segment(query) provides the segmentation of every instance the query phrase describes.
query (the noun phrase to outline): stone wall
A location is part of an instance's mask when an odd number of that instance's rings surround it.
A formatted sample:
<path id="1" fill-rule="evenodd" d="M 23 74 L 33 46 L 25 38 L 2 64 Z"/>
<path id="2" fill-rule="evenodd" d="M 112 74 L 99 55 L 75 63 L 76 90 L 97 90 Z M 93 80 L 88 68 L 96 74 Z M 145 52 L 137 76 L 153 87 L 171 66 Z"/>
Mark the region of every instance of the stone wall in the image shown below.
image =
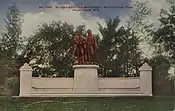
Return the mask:
<path id="1" fill-rule="evenodd" d="M 20 69 L 20 95 L 18 96 L 25 97 L 39 97 L 43 96 L 54 97 L 56 96 L 61 97 L 108 97 L 113 96 L 111 97 L 118 96 L 152 96 L 152 69 L 146 62 L 140 69 L 140 77 L 136 77 L 118 78 L 119 77 L 113 78 L 99 78 L 95 75 L 93 74 L 97 74 L 97 71 L 96 71 L 98 67 L 95 67 L 95 69 L 92 69 L 92 67 L 93 66 L 86 66 L 90 68 L 89 71 L 91 71 L 91 74 L 86 74 L 88 73 L 87 69 L 83 69 L 79 71 L 75 69 L 75 74 L 74 78 L 54 78 L 32 77 L 32 69 L 29 65 L 29 64 L 25 63 Z M 80 91 L 75 90 L 77 87 L 81 87 L 82 90 L 84 87 L 84 90 L 79 92 Z M 83 70 L 87 73 L 82 75 L 77 73 L 81 73 Z M 88 91 L 92 89 L 94 89 L 94 91 Z M 85 66 L 80 66 L 82 67 L 80 68 L 84 68 Z"/>

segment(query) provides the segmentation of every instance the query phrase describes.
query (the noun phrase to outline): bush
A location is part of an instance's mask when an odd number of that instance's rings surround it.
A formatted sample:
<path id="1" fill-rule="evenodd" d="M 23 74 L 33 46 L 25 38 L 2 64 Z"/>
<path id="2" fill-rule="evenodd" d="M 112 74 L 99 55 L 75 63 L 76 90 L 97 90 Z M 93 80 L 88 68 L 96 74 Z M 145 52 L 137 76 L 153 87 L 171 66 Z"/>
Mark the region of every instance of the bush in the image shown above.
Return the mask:
<path id="1" fill-rule="evenodd" d="M 1 87 L 0 95 L 3 96 L 18 96 L 19 94 L 19 77 L 7 77 L 5 80 L 4 86 L 3 84 Z"/>
<path id="2" fill-rule="evenodd" d="M 0 86 L 4 85 L 5 81 L 5 72 L 3 67 L 0 67 Z"/>
<path id="3" fill-rule="evenodd" d="M 7 82 L 9 87 L 11 91 L 11 95 L 14 96 L 18 96 L 19 95 L 19 91 L 20 87 L 19 86 L 20 82 L 19 77 L 10 77 L 12 78 L 7 78 Z"/>
<path id="4" fill-rule="evenodd" d="M 153 94 L 156 95 L 162 95 L 160 96 L 167 95 L 165 96 L 169 95 L 172 95 L 172 82 L 167 78 L 168 76 L 168 71 L 170 67 L 170 62 L 163 56 L 157 56 L 153 57 L 150 61 L 150 64 L 153 69 L 152 73 L 153 75 Z"/>

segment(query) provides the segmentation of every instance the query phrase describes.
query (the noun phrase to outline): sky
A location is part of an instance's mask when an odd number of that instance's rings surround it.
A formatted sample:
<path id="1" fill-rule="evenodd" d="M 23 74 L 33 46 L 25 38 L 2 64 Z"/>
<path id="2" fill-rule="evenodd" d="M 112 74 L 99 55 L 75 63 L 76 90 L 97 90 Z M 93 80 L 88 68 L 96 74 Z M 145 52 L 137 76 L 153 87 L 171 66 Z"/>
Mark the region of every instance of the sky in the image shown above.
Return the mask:
<path id="1" fill-rule="evenodd" d="M 98 28 L 97 22 L 101 24 L 103 26 L 105 26 L 105 21 L 109 19 L 110 18 L 114 18 L 118 16 L 120 17 L 121 21 L 121 25 L 124 25 L 128 19 L 129 16 L 132 15 L 132 8 L 101 8 L 100 11 L 85 12 L 77 11 L 72 11 L 72 9 L 48 8 L 42 9 L 38 7 L 41 6 L 46 6 L 44 5 L 53 6 L 67 5 L 80 6 L 82 5 L 87 6 L 133 6 L 136 0 L 0 0 L 0 31 L 3 31 L 5 13 L 7 12 L 9 4 L 10 4 L 14 1 L 15 1 L 18 8 L 21 12 L 23 16 L 22 32 L 22 36 L 27 37 L 31 35 L 41 23 L 46 22 L 48 23 L 52 21 L 65 21 L 74 25 L 74 26 L 81 25 L 83 24 L 92 29 L 93 33 L 99 33 Z M 141 1 L 147 1 L 147 7 L 151 8 L 152 10 L 152 15 L 149 16 L 149 20 L 154 23 L 154 24 L 159 25 L 158 16 L 159 18 L 160 9 L 165 8 L 163 9 L 168 9 L 169 5 L 168 0 L 138 0 Z M 146 57 L 150 57 L 153 55 L 153 51 L 151 47 L 149 47 L 147 43 L 142 43 L 141 46 L 140 46 Z M 143 33 L 139 33 L 144 37 L 145 37 Z"/>
<path id="2" fill-rule="evenodd" d="M 83 5 L 88 6 L 128 6 L 132 5 L 132 1 L 130 0 L 109 0 L 108 2 L 105 0 L 86 0 L 88 1 L 80 0 L 71 0 L 73 1 L 65 0 L 29 0 L 31 1 L 23 0 L 15 0 L 16 3 L 19 9 L 24 15 L 24 19 L 23 28 L 24 28 L 23 35 L 26 36 L 30 35 L 32 32 L 34 27 L 38 27 L 36 26 L 40 24 L 40 22 L 48 22 L 53 20 L 55 21 L 60 20 L 70 22 L 76 25 L 82 24 L 86 24 L 96 32 L 98 30 L 94 28 L 97 27 L 96 21 L 97 23 L 98 21 L 102 24 L 104 24 L 105 20 L 110 19 L 108 18 L 113 18 L 117 16 L 122 16 L 130 11 L 130 9 L 119 8 L 113 9 L 107 9 L 101 8 L 100 11 L 93 11 L 88 14 L 89 13 L 84 14 L 86 13 L 72 11 L 72 9 L 65 9 L 67 10 L 53 8 L 49 9 L 48 8 L 42 9 L 37 6 L 51 5 L 49 6 L 66 5 L 72 5 L 79 6 Z M 6 10 L 7 12 L 8 5 L 12 3 L 12 0 L 1 0 L 0 5 L 0 27 L 3 23 L 3 21 Z"/>
<path id="3" fill-rule="evenodd" d="M 3 30 L 4 16 L 8 9 L 8 5 L 12 3 L 14 1 L 16 2 L 17 6 L 22 13 L 23 15 L 23 24 L 22 29 L 23 31 L 22 36 L 27 36 L 31 35 L 38 25 L 42 23 L 42 22 L 59 21 L 59 20 L 69 22 L 76 26 L 82 24 L 88 25 L 87 26 L 87 27 L 92 29 L 95 33 L 99 33 L 98 31 L 98 27 L 97 22 L 98 22 L 105 26 L 105 20 L 107 20 L 110 18 L 114 18 L 118 16 L 121 18 L 123 25 L 125 21 L 131 13 L 132 8 L 101 8 L 100 11 L 93 11 L 84 13 L 79 11 L 72 11 L 72 9 L 67 9 L 53 8 L 47 9 L 49 8 L 42 9 L 38 7 L 41 6 L 48 5 L 50 6 L 67 5 L 82 6 L 80 5 L 91 6 L 133 6 L 135 2 L 135 0 L 71 0 L 20 0 L 0 0 L 0 30 Z M 168 4 L 166 0 L 147 0 L 148 2 L 148 7 L 152 8 L 152 16 L 150 16 L 150 20 L 154 22 L 157 22 L 157 17 L 161 8 L 165 8 L 169 5 L 166 4 Z M 145 0 L 139 0 L 142 1 L 147 1 Z"/>

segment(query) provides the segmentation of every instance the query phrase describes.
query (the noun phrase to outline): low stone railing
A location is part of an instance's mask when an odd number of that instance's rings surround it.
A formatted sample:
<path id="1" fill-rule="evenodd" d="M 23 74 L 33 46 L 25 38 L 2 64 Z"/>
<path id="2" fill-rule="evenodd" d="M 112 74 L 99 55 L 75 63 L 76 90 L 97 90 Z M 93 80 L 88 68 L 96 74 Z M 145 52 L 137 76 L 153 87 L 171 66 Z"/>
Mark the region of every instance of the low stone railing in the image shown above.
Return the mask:
<path id="1" fill-rule="evenodd" d="M 37 97 L 43 96 L 47 96 L 51 97 L 53 96 L 66 97 L 64 96 L 73 97 L 96 97 L 123 96 L 152 96 L 152 68 L 146 63 L 139 69 L 140 71 L 140 77 L 132 77 L 120 78 L 116 77 L 112 78 L 102 78 L 94 76 L 89 76 L 89 74 L 83 75 L 77 75 L 73 77 L 75 78 L 46 78 L 32 77 L 32 73 L 33 69 L 28 65 L 30 64 L 25 63 L 20 69 L 20 95 L 18 96 L 27 97 L 39 96 Z M 76 87 L 81 87 L 82 90 L 84 87 L 84 91 L 78 92 L 77 91 Z M 96 87 L 95 92 L 89 92 L 89 88 L 90 89 Z M 95 70 L 89 69 L 90 72 L 91 70 L 93 74 Z M 73 72 L 76 73 L 77 71 Z M 82 69 L 85 70 L 87 69 Z M 87 81 L 86 79 L 87 76 Z"/>

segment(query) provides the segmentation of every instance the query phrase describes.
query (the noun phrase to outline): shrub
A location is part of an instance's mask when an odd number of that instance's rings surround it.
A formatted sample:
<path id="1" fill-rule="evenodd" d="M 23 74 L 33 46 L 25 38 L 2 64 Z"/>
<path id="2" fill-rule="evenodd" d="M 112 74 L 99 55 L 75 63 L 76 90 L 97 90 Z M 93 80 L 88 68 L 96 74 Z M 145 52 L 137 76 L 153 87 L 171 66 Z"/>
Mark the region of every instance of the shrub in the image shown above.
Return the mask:
<path id="1" fill-rule="evenodd" d="M 19 95 L 19 77 L 7 77 L 5 80 L 5 81 L 4 85 L 1 86 L 0 95 L 3 96 L 15 96 Z"/>
<path id="2" fill-rule="evenodd" d="M 4 68 L 2 67 L 0 67 L 0 86 L 4 85 L 5 81 L 5 75 Z"/>
<path id="3" fill-rule="evenodd" d="M 152 73 L 153 75 L 153 94 L 156 95 L 171 95 L 172 93 L 172 82 L 167 78 L 168 76 L 168 71 L 170 67 L 170 62 L 163 56 L 157 56 L 153 57 L 150 61 L 150 64 L 153 69 Z"/>
<path id="4" fill-rule="evenodd" d="M 20 89 L 19 85 L 20 81 L 19 82 L 19 77 L 9 77 L 11 78 L 7 78 L 7 83 L 11 91 L 11 95 L 14 96 L 20 95 L 19 94 L 19 89 Z"/>

